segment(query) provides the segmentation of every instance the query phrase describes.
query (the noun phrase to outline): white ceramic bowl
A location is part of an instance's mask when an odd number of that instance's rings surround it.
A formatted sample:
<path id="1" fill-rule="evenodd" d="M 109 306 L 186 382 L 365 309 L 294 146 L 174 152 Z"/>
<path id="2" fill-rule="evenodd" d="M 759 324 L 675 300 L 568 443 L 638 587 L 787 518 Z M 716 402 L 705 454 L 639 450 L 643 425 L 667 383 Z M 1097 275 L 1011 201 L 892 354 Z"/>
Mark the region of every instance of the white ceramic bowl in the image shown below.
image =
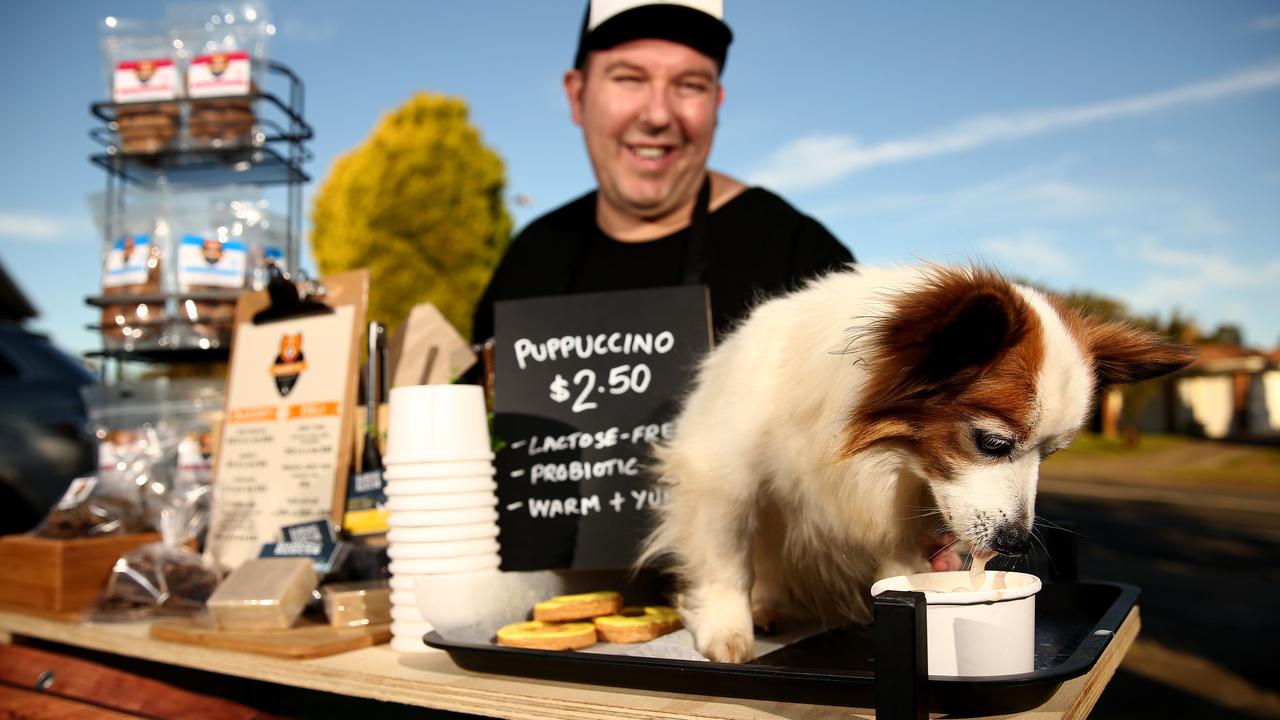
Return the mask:
<path id="1" fill-rule="evenodd" d="M 430 559 L 392 560 L 389 564 L 389 569 L 392 574 L 429 575 L 469 572 L 497 568 L 500 564 L 500 558 L 497 553 L 481 554 L 461 557 Z"/>
<path id="2" fill-rule="evenodd" d="M 449 558 L 499 553 L 500 549 L 499 543 L 494 538 L 476 538 L 478 539 L 438 542 L 410 543 L 390 543 L 387 550 L 390 560 L 407 560 Z"/>
<path id="3" fill-rule="evenodd" d="M 871 594 L 875 596 L 887 590 L 923 591 L 927 603 L 928 667 L 930 675 L 975 677 L 1026 673 L 1034 670 L 1035 631 L 1035 595 L 1041 588 L 1041 581 L 1033 575 L 1018 572 L 986 571 L 983 585 L 977 590 L 956 590 L 970 587 L 969 573 L 965 571 L 925 573 L 881 579 L 872 585 Z"/>
<path id="4" fill-rule="evenodd" d="M 400 543 L 441 542 L 497 537 L 500 529 L 495 521 L 489 520 L 484 522 L 434 527 L 393 527 L 387 534 L 387 539 L 391 544 Z"/>
<path id="5" fill-rule="evenodd" d="M 498 513 L 492 506 L 479 508 L 429 511 L 419 511 L 389 512 L 387 523 L 389 528 L 427 528 L 484 523 L 497 523 Z"/>
<path id="6" fill-rule="evenodd" d="M 393 513 L 404 511 L 423 511 L 454 510 L 493 507 L 497 505 L 497 498 L 494 492 L 473 492 L 471 493 L 456 493 L 425 495 L 400 495 L 389 497 L 385 506 L 387 510 Z"/>
<path id="7" fill-rule="evenodd" d="M 492 455 L 483 388 L 477 385 L 422 385 L 391 388 L 389 399 L 389 415 L 386 462 L 392 465 L 413 462 L 492 460 Z"/>

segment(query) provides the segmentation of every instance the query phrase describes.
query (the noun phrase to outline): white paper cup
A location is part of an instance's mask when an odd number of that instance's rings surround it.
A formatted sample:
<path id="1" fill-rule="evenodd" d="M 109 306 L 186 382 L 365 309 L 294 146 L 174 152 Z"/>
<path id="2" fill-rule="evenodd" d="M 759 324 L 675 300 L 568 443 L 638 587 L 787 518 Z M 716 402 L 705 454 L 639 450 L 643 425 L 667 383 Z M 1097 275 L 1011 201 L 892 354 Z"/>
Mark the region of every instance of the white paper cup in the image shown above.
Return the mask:
<path id="1" fill-rule="evenodd" d="M 434 461 L 467 461 L 492 459 L 483 388 L 477 385 L 422 385 L 391 388 L 386 460 L 390 464 L 415 463 Z"/>
<path id="2" fill-rule="evenodd" d="M 493 476 L 497 472 L 492 462 L 488 460 L 394 464 L 384 460 L 385 467 L 383 474 L 386 479 L 421 479 L 484 476 Z"/>
<path id="3" fill-rule="evenodd" d="M 468 572 L 497 568 L 500 564 L 500 558 L 495 552 L 477 555 L 449 558 L 427 559 L 393 560 L 389 563 L 389 568 L 392 574 L 432 575 Z"/>
<path id="4" fill-rule="evenodd" d="M 497 484 L 491 476 L 464 477 L 412 480 L 406 479 L 388 480 L 384 487 L 384 493 L 390 498 L 406 495 L 421 495 L 450 494 L 476 492 L 496 492 Z"/>
<path id="5" fill-rule="evenodd" d="M 404 511 L 429 511 L 469 509 L 495 507 L 498 501 L 494 492 L 474 492 L 470 493 L 457 493 L 417 495 L 400 495 L 389 497 L 385 506 L 387 510 L 393 513 Z"/>
<path id="6" fill-rule="evenodd" d="M 398 592 L 414 592 L 415 588 L 414 582 L 415 576 L 408 575 L 404 576 L 394 577 L 389 578 L 389 586 L 393 593 Z"/>
<path id="7" fill-rule="evenodd" d="M 439 542 L 409 543 L 390 543 L 388 547 L 388 557 L 393 560 L 433 559 L 459 557 L 486 554 L 497 554 L 500 549 L 499 543 L 494 538 L 479 538 L 479 539 Z"/>
<path id="8" fill-rule="evenodd" d="M 497 523 L 498 511 L 492 507 L 431 511 L 416 511 L 390 512 L 387 522 L 389 528 L 425 528 L 484 523 Z"/>
<path id="9" fill-rule="evenodd" d="M 416 638 L 420 641 L 422 636 L 434 629 L 431 623 L 424 621 L 393 621 L 390 628 L 394 637 Z"/>
<path id="10" fill-rule="evenodd" d="M 426 645 L 423 641 L 421 635 L 414 637 L 393 635 L 389 644 L 391 648 L 397 652 L 408 654 L 427 654 L 444 652 Z"/>
<path id="11" fill-rule="evenodd" d="M 968 570 L 916 574 L 882 579 L 873 584 L 870 593 L 874 596 L 888 590 L 920 591 L 925 594 L 926 605 L 929 675 L 976 677 L 1026 673 L 1034 671 L 1035 629 L 1035 595 L 1041 588 L 1041 581 L 1032 574 L 987 570 L 983 586 L 979 590 L 958 591 L 954 589 L 971 587 Z"/>
<path id="12" fill-rule="evenodd" d="M 416 605 L 415 593 L 411 590 L 393 590 L 390 594 L 390 600 L 393 607 L 401 606 L 406 607 Z"/>
<path id="13" fill-rule="evenodd" d="M 496 538 L 499 533 L 499 529 L 495 521 L 488 521 L 477 523 L 436 527 L 397 527 L 390 529 L 387 535 L 388 542 L 392 544 L 398 543 L 439 542 L 485 538 Z"/>
<path id="14" fill-rule="evenodd" d="M 390 610 L 390 616 L 393 621 L 398 622 L 426 622 L 418 608 L 414 605 L 399 605 L 393 606 Z"/>

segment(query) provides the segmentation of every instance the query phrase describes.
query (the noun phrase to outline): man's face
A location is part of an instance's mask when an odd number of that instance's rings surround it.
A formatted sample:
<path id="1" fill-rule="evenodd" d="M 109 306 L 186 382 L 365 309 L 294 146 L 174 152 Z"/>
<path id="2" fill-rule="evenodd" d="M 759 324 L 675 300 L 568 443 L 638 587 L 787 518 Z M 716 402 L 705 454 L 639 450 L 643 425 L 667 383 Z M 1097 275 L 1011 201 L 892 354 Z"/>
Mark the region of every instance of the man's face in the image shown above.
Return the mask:
<path id="1" fill-rule="evenodd" d="M 715 61 L 683 44 L 653 39 L 640 39 L 591 54 L 584 70 L 569 70 L 564 81 L 574 121 L 582 127 L 590 159 L 599 184 L 601 201 L 612 211 L 643 219 L 659 219 L 693 200 L 703 176 L 713 140 L 717 110 L 724 97 Z"/>

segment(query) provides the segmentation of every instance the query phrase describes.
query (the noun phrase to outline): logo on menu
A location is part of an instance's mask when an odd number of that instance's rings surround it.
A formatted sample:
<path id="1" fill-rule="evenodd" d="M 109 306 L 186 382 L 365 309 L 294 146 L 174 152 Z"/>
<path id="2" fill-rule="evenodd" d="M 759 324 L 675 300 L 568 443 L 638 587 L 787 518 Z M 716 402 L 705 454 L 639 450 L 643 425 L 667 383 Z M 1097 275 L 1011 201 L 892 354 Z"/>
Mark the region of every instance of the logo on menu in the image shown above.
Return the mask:
<path id="1" fill-rule="evenodd" d="M 301 374 L 306 368 L 306 364 L 302 350 L 302 333 L 282 335 L 279 354 L 270 369 L 281 397 L 287 396 L 293 388 Z"/>
<path id="2" fill-rule="evenodd" d="M 204 238 L 202 244 L 202 248 L 201 252 L 204 259 L 209 265 L 215 265 L 223 258 L 223 243 L 217 238 Z"/>

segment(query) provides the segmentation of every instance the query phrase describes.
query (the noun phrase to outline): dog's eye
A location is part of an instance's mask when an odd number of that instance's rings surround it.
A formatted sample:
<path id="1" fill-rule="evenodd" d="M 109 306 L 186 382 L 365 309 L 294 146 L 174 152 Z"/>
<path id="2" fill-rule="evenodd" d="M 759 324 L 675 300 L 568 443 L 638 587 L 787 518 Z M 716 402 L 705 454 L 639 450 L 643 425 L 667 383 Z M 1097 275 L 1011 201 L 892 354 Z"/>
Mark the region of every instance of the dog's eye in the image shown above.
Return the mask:
<path id="1" fill-rule="evenodd" d="M 997 435 L 983 431 L 975 431 L 974 437 L 976 445 L 981 452 L 992 457 L 1002 458 L 1011 455 L 1013 448 L 1013 443 L 1010 439 Z"/>

